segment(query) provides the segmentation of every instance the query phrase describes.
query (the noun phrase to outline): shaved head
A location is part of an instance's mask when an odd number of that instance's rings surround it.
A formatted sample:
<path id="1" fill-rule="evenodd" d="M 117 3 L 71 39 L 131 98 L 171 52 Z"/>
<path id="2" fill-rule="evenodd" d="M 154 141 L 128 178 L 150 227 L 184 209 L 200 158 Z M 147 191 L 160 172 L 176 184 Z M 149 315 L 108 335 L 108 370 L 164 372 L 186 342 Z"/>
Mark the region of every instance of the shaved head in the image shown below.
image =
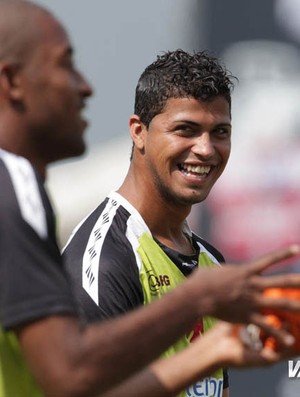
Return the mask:
<path id="1" fill-rule="evenodd" d="M 27 0 L 0 0 L 0 62 L 16 62 L 14 63 L 24 62 L 30 56 L 31 52 L 42 39 L 45 34 L 44 30 L 39 28 L 42 26 L 37 22 L 46 17 L 56 21 L 56 18 L 46 9 Z"/>
<path id="2" fill-rule="evenodd" d="M 85 148 L 83 134 L 87 124 L 82 113 L 86 98 L 92 94 L 92 89 L 77 69 L 73 60 L 73 48 L 68 35 L 63 25 L 46 9 L 26 0 L 0 0 L 0 147 L 4 149 L 25 157 L 39 169 L 41 174 L 45 174 L 46 165 L 54 161 L 69 157 L 77 156 L 83 153 Z"/>

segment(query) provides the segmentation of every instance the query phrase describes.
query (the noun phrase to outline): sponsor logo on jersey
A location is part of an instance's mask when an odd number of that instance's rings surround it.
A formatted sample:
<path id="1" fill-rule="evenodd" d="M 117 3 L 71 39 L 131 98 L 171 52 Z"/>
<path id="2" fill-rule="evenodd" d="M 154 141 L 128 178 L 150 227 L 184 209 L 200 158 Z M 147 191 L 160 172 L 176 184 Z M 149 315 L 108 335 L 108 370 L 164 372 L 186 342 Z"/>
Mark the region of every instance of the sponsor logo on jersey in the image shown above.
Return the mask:
<path id="1" fill-rule="evenodd" d="M 189 397 L 222 397 L 223 387 L 223 379 L 209 378 L 207 378 L 202 381 L 200 381 L 189 387 L 186 391 L 186 396 Z"/>
<path id="2" fill-rule="evenodd" d="M 156 275 L 152 272 L 154 271 L 148 271 L 148 279 L 149 287 L 151 292 L 156 292 L 158 291 L 160 287 L 169 286 L 170 286 L 170 279 L 168 275 Z"/>
<path id="3" fill-rule="evenodd" d="M 191 262 L 183 262 L 182 265 L 183 266 L 191 268 L 193 268 L 198 265 L 198 261 L 194 260 L 191 260 Z"/>

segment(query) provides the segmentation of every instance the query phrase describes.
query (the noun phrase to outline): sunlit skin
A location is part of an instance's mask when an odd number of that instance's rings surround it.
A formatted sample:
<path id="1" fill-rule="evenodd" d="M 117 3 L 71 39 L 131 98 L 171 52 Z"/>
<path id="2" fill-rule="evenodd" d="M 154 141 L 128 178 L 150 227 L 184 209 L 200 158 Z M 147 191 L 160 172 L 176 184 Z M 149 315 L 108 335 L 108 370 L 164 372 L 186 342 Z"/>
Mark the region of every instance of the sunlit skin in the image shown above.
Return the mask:
<path id="1" fill-rule="evenodd" d="M 24 84 L 28 83 L 25 100 L 25 104 L 32 133 L 38 136 L 43 126 L 43 138 L 40 143 L 46 147 L 50 162 L 56 160 L 58 156 L 62 158 L 82 154 L 85 147 L 82 134 L 87 124 L 80 113 L 84 107 L 86 98 L 91 95 L 92 89 L 75 67 L 73 60 L 73 50 L 69 39 L 64 29 L 53 20 L 45 17 L 44 29 L 46 38 L 41 42 L 42 48 L 37 47 L 33 58 L 24 71 Z M 54 149 L 58 144 L 62 150 Z"/>
<path id="2" fill-rule="evenodd" d="M 191 210 L 191 206 L 204 200 L 223 171 L 229 158 L 231 143 L 231 121 L 229 103 L 222 97 L 218 97 L 212 101 L 202 103 L 193 98 L 172 98 L 168 100 L 162 113 L 155 116 L 150 123 L 148 129 L 141 123 L 138 116 L 133 115 L 130 120 L 130 126 L 131 136 L 135 145 L 132 162 L 127 176 L 119 192 L 127 198 L 139 211 L 154 234 L 170 246 L 183 249 L 188 252 L 186 241 L 182 236 L 182 226 L 185 219 Z M 189 170 L 190 166 L 203 168 Z M 151 205 L 148 204 L 151 196 Z"/>
<path id="3" fill-rule="evenodd" d="M 36 19 L 36 25 L 29 30 L 27 50 L 13 62 L 1 62 L 0 67 L 1 87 L 8 87 L 7 81 L 9 76 L 11 84 L 10 91 L 7 90 L 10 100 L 3 103 L 3 115 L 5 106 L 5 120 L 0 127 L 0 139 L 1 147 L 31 160 L 40 173 L 45 176 L 46 165 L 57 160 L 82 154 L 85 149 L 83 133 L 87 125 L 82 113 L 86 98 L 92 94 L 92 88 L 76 68 L 73 62 L 73 51 L 68 35 L 64 29 L 57 21 L 47 14 L 41 13 Z M 7 140 L 6 136 L 7 125 L 11 128 L 14 139 Z M 40 29 L 37 37 L 35 29 Z"/>
<path id="4" fill-rule="evenodd" d="M 264 322 L 264 310 L 300 310 L 299 301 L 268 298 L 260 293 L 267 288 L 287 287 L 300 288 L 300 276 L 296 274 L 285 274 L 266 277 L 260 276 L 269 266 L 300 253 L 297 246 L 275 252 L 241 266 L 226 265 L 221 268 L 197 270 L 182 284 L 151 304 L 114 319 L 83 326 L 83 320 L 64 310 L 67 290 L 54 288 L 53 275 L 61 286 L 57 274 L 62 264 L 56 261 L 55 237 L 51 231 L 50 241 L 38 238 L 38 234 L 25 222 L 9 189 L 8 194 L 2 194 L 1 231 L 1 293 L 2 304 L 1 323 L 5 318 L 11 325 L 8 336 L 14 336 L 12 349 L 6 343 L 6 332 L 1 328 L 1 346 L 6 352 L 1 362 L 1 395 L 13 396 L 41 395 L 32 389 L 36 380 L 43 390 L 42 395 L 60 397 L 96 396 L 108 397 L 173 396 L 189 384 L 212 373 L 218 367 L 260 365 L 288 357 L 280 350 L 275 358 L 262 352 L 252 352 L 233 335 L 231 325 L 216 327 L 183 351 L 150 367 L 146 367 L 179 338 L 190 331 L 201 317 L 209 315 L 223 320 L 260 326 L 267 334 L 270 326 Z M 81 114 L 82 106 L 91 89 L 72 64 L 70 43 L 64 30 L 54 18 L 25 0 L 0 0 L 0 147 L 17 155 L 25 156 L 45 177 L 46 166 L 50 161 L 75 154 L 83 148 L 82 134 L 86 124 Z M 157 117 L 150 126 L 152 136 L 134 115 L 130 121 L 131 134 L 135 143 L 132 165 L 125 183 L 120 190 L 139 209 L 155 235 L 187 252 L 182 233 L 182 222 L 191 205 L 178 196 L 180 189 L 188 196 L 200 187 L 191 185 L 173 166 L 176 162 L 199 157 L 193 150 L 182 144 L 185 153 L 176 146 L 177 139 L 186 140 L 156 126 Z M 151 180 L 153 171 L 162 167 L 160 175 L 173 197 L 170 205 Z M 22 281 L 33 286 L 31 295 L 22 297 L 22 289 L 10 300 L 5 291 L 18 287 Z M 32 260 L 32 266 L 40 267 L 40 271 L 28 282 L 31 273 L 25 269 L 19 274 L 20 268 L 12 269 L 23 254 L 25 267 Z M 44 293 L 51 299 L 51 311 L 43 312 L 43 305 L 38 304 L 42 284 L 46 287 Z M 272 330 L 285 347 L 291 347 L 290 335 L 284 329 Z M 184 112 L 184 119 L 192 116 L 194 112 Z M 33 188 L 32 195 L 23 198 L 31 201 L 35 194 Z M 167 143 L 169 148 L 159 145 L 160 141 Z M 125 380 L 137 373 L 132 382 Z M 16 314 L 24 308 L 24 317 Z M 20 352 L 24 357 L 25 363 L 18 357 Z M 5 245 L 7 240 L 12 240 L 14 244 Z M 150 144 L 158 145 L 152 151 Z M 6 391 L 12 386 L 15 392 Z M 11 271 L 6 274 L 9 264 Z"/>

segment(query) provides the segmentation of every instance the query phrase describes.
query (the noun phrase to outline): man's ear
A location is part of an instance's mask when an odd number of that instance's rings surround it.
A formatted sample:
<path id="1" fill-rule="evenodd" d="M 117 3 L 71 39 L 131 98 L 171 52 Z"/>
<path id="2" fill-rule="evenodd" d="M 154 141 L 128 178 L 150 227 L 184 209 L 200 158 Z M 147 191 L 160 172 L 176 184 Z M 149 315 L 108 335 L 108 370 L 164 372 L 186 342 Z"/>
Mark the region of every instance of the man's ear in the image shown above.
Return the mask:
<path id="1" fill-rule="evenodd" d="M 23 93 L 24 91 L 21 83 L 22 79 L 21 80 L 20 66 L 16 64 L 0 63 L 0 91 L 4 97 L 5 97 L 9 100 L 14 103 L 20 103 L 23 98 Z"/>
<path id="2" fill-rule="evenodd" d="M 131 137 L 134 145 L 137 149 L 142 150 L 144 149 L 145 139 L 145 135 L 147 131 L 145 125 L 141 122 L 140 117 L 134 114 L 130 117 L 129 122 L 129 128 Z"/>

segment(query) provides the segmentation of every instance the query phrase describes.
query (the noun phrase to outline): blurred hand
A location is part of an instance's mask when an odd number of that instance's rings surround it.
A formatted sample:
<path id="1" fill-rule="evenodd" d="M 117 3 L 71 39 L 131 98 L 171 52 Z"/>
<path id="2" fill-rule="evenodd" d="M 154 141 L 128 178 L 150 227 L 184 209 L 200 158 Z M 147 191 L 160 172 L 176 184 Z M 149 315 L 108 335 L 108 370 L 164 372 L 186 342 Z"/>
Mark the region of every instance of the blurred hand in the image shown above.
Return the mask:
<path id="1" fill-rule="evenodd" d="M 205 293 L 207 298 L 205 302 L 208 314 L 223 320 L 236 323 L 251 323 L 257 325 L 267 333 L 276 337 L 280 342 L 284 344 L 290 340 L 290 335 L 283 329 L 277 329 L 267 322 L 266 318 L 263 313 L 267 309 L 277 310 L 300 311 L 300 301 L 286 298 L 287 297 L 272 297 L 264 296 L 262 292 L 267 288 L 280 287 L 287 288 L 289 287 L 300 288 L 300 274 L 294 274 L 272 275 L 267 276 L 262 274 L 269 266 L 299 254 L 300 248 L 297 244 L 285 249 L 279 250 L 247 263 L 236 265 L 226 264 L 220 268 L 206 269 L 200 269 L 193 274 L 190 278 L 189 283 L 193 284 L 191 291 L 191 298 L 195 304 L 199 303 L 199 311 L 203 302 L 203 293 L 197 302 L 197 294 L 196 285 L 198 280 L 201 279 L 201 285 L 205 284 Z"/>
<path id="2" fill-rule="evenodd" d="M 298 354 L 293 349 L 293 344 L 289 343 L 281 346 L 278 350 L 274 351 L 272 349 L 265 347 L 261 344 L 260 349 L 254 346 L 244 342 L 243 338 L 241 338 L 241 332 L 244 326 L 235 325 L 221 321 L 210 331 L 210 335 L 206 334 L 214 343 L 219 364 L 225 367 L 253 367 L 270 365 L 287 358 L 295 356 Z M 290 343 L 293 340 L 291 336 Z"/>

